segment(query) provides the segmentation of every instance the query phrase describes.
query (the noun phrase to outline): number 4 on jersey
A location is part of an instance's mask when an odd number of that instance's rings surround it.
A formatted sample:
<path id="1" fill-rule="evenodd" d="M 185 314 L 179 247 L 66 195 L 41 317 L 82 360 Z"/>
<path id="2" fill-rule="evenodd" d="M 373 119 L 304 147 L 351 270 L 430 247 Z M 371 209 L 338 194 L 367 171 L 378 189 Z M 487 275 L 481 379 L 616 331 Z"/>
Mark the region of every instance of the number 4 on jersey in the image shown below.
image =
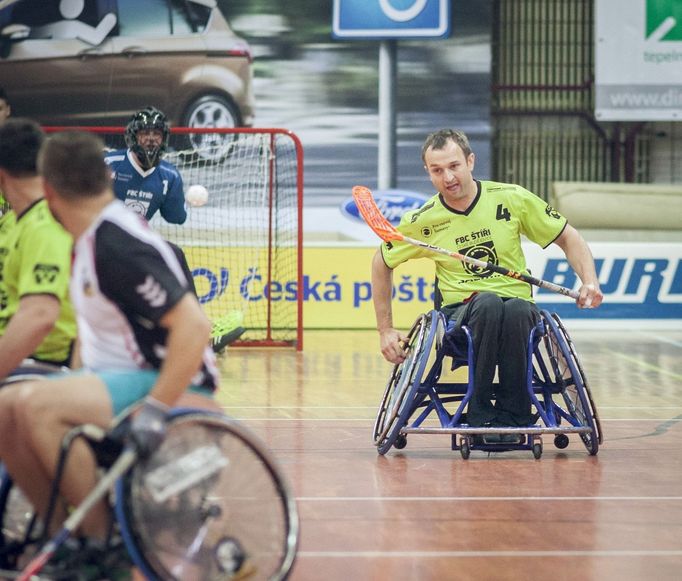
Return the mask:
<path id="1" fill-rule="evenodd" d="M 504 207 L 503 206 L 502 204 L 498 204 L 497 208 L 496 209 L 496 220 L 500 220 L 504 219 L 506 221 L 510 221 L 511 217 L 511 215 L 508 209 Z"/>

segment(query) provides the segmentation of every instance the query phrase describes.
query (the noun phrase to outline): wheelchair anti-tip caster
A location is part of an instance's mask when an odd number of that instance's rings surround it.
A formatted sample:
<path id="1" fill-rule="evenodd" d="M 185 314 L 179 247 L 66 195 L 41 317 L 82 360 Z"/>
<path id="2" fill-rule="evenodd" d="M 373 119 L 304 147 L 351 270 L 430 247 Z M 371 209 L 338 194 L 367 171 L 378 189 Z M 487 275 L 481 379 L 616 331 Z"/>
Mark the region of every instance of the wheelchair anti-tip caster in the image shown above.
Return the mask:
<path id="1" fill-rule="evenodd" d="M 556 448 L 561 449 L 565 449 L 569 444 L 569 437 L 565 434 L 557 434 L 554 439 L 554 444 Z"/>
<path id="2" fill-rule="evenodd" d="M 535 459 L 540 459 L 542 455 L 543 451 L 543 446 L 541 441 L 533 443 L 532 449 L 533 455 Z"/>
<path id="3" fill-rule="evenodd" d="M 403 449 L 406 447 L 407 443 L 407 439 L 405 435 L 401 434 L 399 435 L 398 435 L 393 445 L 396 449 Z"/>
<path id="4" fill-rule="evenodd" d="M 471 449 L 469 439 L 465 437 L 463 437 L 460 441 L 460 452 L 463 459 L 468 459 L 470 455 Z"/>

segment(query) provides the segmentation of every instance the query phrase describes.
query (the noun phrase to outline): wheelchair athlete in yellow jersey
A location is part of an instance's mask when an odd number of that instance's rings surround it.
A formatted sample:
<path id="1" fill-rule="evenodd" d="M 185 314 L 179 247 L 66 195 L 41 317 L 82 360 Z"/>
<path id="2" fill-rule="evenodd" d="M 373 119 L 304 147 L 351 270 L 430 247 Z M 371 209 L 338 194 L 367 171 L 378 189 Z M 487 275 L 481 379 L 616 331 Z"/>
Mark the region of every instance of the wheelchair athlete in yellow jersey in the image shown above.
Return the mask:
<path id="1" fill-rule="evenodd" d="M 457 425 L 466 431 L 469 447 L 492 445 L 500 449 L 518 446 L 531 446 L 530 429 L 542 414 L 535 404 L 528 378 L 535 343 L 557 320 L 549 314 L 541 314 L 534 301 L 531 286 L 524 281 L 500 275 L 401 241 L 383 243 L 372 261 L 372 289 L 382 353 L 387 360 L 399 367 L 415 355 L 411 341 L 422 332 L 414 329 L 409 336 L 393 327 L 391 301 L 393 269 L 410 259 L 427 257 L 435 261 L 439 295 L 437 299 L 440 318 L 429 314 L 429 329 L 440 336 L 434 344 L 442 345 L 447 328 L 450 344 L 458 343 L 457 359 L 467 359 L 470 342 L 471 385 Z M 445 249 L 521 272 L 528 273 L 521 245 L 521 235 L 545 248 L 553 243 L 561 248 L 582 282 L 576 302 L 579 308 L 597 308 L 603 299 L 589 247 L 579 233 L 557 212 L 538 197 L 518 185 L 475 180 L 473 176 L 475 156 L 464 133 L 447 129 L 430 134 L 423 145 L 422 156 L 425 168 L 437 193 L 418 209 L 404 214 L 398 229 L 405 235 Z M 384 423 L 398 410 L 380 409 L 375 438 L 381 449 L 388 431 Z M 534 328 L 539 330 L 537 338 L 529 339 Z M 562 345 L 570 341 L 564 331 Z M 416 383 L 403 377 L 402 382 Z M 570 353 L 561 357 L 571 359 Z"/>

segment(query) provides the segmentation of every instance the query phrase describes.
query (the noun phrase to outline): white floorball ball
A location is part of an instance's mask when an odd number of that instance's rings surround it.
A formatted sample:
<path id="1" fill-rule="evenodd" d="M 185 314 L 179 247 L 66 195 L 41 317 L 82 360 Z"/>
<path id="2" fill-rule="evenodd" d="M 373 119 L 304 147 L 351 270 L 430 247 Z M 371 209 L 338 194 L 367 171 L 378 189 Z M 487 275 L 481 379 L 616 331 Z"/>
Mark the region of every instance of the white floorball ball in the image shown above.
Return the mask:
<path id="1" fill-rule="evenodd" d="M 186 200 L 191 206 L 196 207 L 202 206 L 206 204 L 208 199 L 208 192 L 206 188 L 201 185 L 196 184 L 190 186 L 187 190 L 185 196 Z"/>

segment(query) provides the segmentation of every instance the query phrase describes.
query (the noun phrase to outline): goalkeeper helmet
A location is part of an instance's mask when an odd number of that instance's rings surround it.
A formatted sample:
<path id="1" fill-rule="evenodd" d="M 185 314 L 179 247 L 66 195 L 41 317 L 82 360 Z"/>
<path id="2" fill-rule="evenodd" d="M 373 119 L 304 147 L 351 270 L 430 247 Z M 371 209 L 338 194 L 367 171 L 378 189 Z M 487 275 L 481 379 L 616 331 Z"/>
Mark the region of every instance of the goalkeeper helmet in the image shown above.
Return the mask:
<path id="1" fill-rule="evenodd" d="M 157 166 L 161 158 L 168 146 L 170 131 L 169 125 L 166 117 L 159 109 L 149 106 L 135 113 L 131 118 L 126 128 L 125 135 L 125 141 L 127 146 L 137 155 L 138 159 L 145 170 Z M 144 147 L 138 143 L 138 132 L 142 130 L 155 130 L 161 131 L 162 135 L 162 140 L 160 145 L 149 148 Z"/>

